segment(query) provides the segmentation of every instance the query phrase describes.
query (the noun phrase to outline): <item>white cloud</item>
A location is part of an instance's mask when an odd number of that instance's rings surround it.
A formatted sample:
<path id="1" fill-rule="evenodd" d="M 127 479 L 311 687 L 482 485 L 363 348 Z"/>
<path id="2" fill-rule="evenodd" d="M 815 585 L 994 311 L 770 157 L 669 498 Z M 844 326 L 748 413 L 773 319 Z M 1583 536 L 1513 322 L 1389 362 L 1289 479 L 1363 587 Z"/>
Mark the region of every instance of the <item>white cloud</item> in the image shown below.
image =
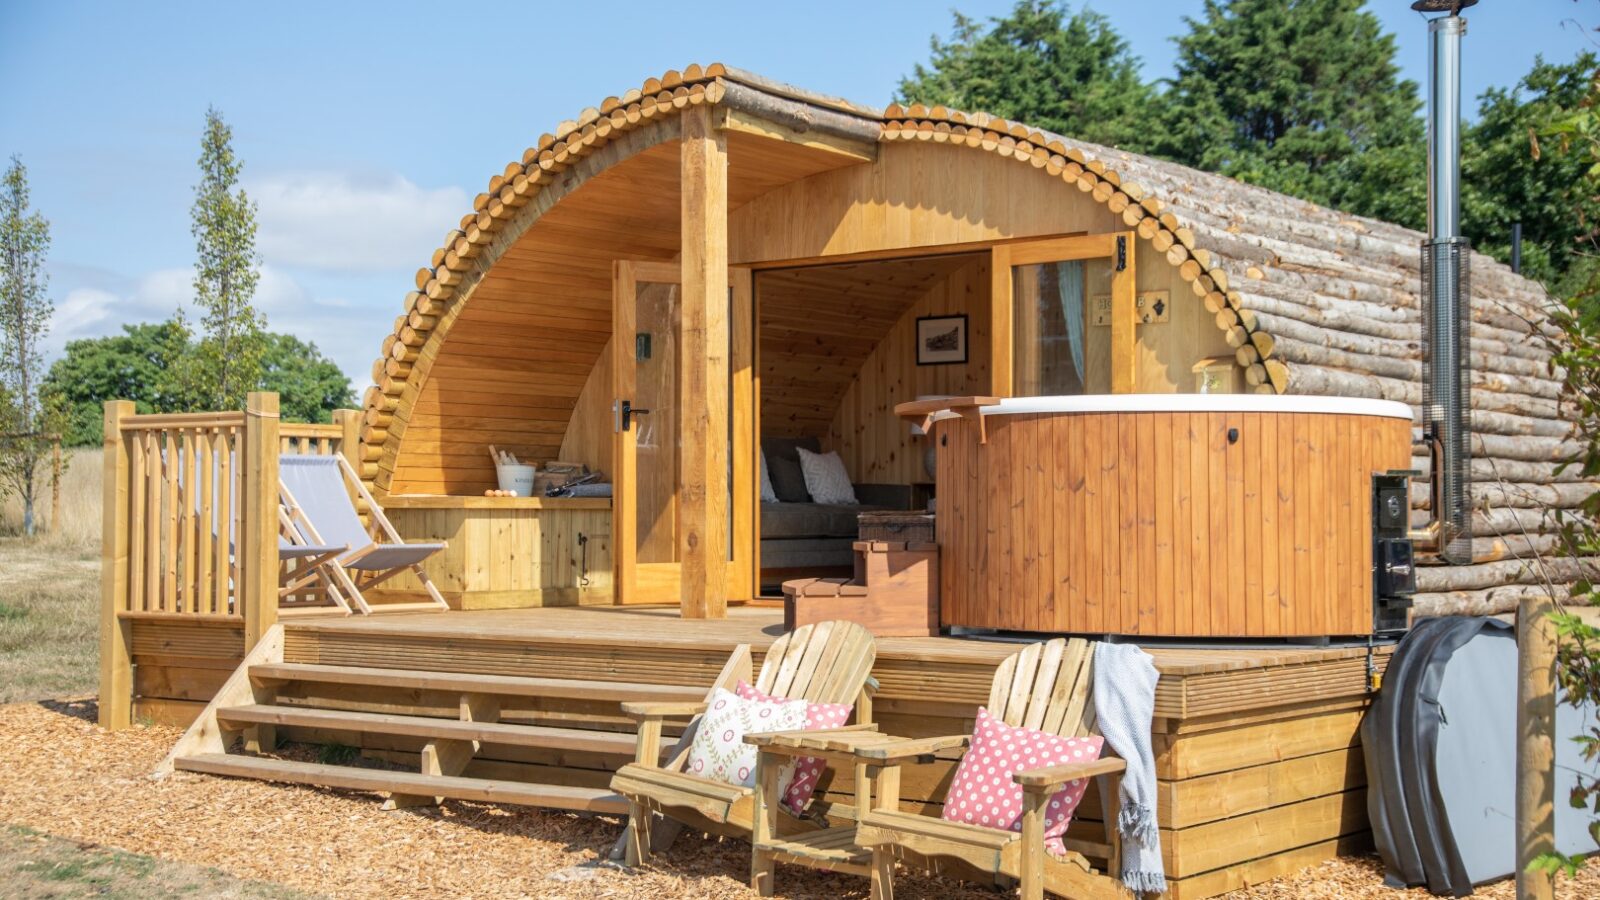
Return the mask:
<path id="1" fill-rule="evenodd" d="M 70 340 L 118 334 L 124 324 L 165 321 L 182 305 L 193 328 L 200 314 L 192 304 L 192 269 L 162 269 L 131 279 L 106 276 L 93 279 L 94 284 L 72 287 L 57 303 L 46 345 L 47 357 L 56 358 Z M 385 318 L 342 298 L 317 296 L 291 274 L 276 266 L 263 266 L 254 301 L 268 319 L 268 327 L 315 344 L 350 376 L 358 392 L 370 380 L 366 369 L 383 331 L 371 325 Z"/>
<path id="2" fill-rule="evenodd" d="M 425 189 L 398 175 L 372 177 L 338 172 L 310 171 L 283 173 L 247 182 L 246 189 L 259 206 L 258 246 L 266 261 L 284 266 L 342 272 L 407 271 L 425 263 L 443 234 L 469 205 L 468 193 L 457 187 Z"/>
<path id="3" fill-rule="evenodd" d="M 99 278 L 97 284 L 72 287 L 56 305 L 46 346 L 50 353 L 58 352 L 69 340 L 102 336 L 119 332 L 122 324 L 166 319 L 191 296 L 192 271 L 185 269 L 165 269 L 152 272 L 137 279 Z"/>

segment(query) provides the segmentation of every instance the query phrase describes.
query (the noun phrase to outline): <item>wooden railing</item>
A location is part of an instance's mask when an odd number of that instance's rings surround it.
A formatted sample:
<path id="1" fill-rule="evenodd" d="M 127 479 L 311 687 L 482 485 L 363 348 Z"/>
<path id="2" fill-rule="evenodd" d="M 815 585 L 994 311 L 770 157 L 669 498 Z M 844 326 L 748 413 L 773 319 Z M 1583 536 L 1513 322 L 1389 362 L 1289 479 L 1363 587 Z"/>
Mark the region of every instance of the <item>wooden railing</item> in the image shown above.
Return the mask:
<path id="1" fill-rule="evenodd" d="M 137 415 L 129 401 L 110 401 L 105 406 L 100 722 L 112 729 L 129 725 L 132 697 L 132 634 L 137 621 L 173 622 L 241 632 L 246 654 L 279 618 L 279 454 L 285 452 L 337 453 L 353 437 L 355 414 L 342 411 L 336 425 L 279 424 L 276 393 L 250 393 L 243 412 Z"/>

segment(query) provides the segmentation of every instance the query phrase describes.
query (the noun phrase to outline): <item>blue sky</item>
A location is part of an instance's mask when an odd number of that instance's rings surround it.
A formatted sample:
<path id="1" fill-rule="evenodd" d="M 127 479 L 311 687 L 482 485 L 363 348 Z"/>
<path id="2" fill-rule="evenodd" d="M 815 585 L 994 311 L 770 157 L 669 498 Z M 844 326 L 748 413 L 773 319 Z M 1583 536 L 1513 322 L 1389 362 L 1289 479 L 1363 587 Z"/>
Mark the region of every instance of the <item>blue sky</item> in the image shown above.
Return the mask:
<path id="1" fill-rule="evenodd" d="M 208 102 L 220 107 L 235 130 L 235 148 L 245 162 L 245 185 L 261 204 L 259 247 L 266 263 L 258 299 L 274 327 L 314 341 L 350 374 L 358 390 L 417 269 L 488 179 L 554 124 L 665 69 L 715 60 L 865 103 L 887 103 L 900 76 L 927 57 L 929 36 L 949 31 L 951 7 L 980 18 L 1004 12 L 1012 0 L 938 2 L 808 2 L 665 8 L 658 4 L 327 2 L 86 3 L 67 0 L 0 0 L 0 155 L 21 154 L 31 173 L 35 203 L 53 223 L 52 286 L 58 310 L 51 343 L 115 332 L 123 322 L 161 320 L 188 297 L 194 250 L 188 221 L 200 129 Z M 1465 94 L 1515 82 L 1537 55 L 1565 61 L 1594 42 L 1578 23 L 1600 26 L 1600 3 L 1565 0 L 1485 0 L 1469 13 Z M 1154 78 L 1170 74 L 1181 16 L 1199 14 L 1202 0 L 1100 0 L 1086 4 L 1110 17 Z M 1405 0 L 1373 0 L 1368 4 L 1398 38 L 1405 73 L 1420 84 L 1425 76 L 1425 25 Z"/>

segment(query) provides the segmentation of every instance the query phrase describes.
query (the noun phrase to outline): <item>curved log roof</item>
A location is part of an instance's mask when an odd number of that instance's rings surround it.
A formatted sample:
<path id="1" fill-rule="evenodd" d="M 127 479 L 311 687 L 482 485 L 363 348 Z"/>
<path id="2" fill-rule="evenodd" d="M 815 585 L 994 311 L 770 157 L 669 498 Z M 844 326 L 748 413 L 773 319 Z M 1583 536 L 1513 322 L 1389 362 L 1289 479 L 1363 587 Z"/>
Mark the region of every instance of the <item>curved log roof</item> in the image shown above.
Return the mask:
<path id="1" fill-rule="evenodd" d="M 372 373 L 375 384 L 365 398 L 362 469 L 382 489 L 387 489 L 402 432 L 447 332 L 472 292 L 517 239 L 562 199 L 609 168 L 676 136 L 663 129 L 688 107 L 765 98 L 780 104 L 777 121 L 800 132 L 875 135 L 880 142 L 929 141 L 999 156 L 1076 186 L 1162 253 L 1221 328 L 1254 390 L 1380 397 L 1417 404 L 1420 400 L 1418 261 L 1419 233 L 1377 221 L 1347 215 L 1228 178 L 1055 135 L 992 116 L 917 105 L 877 110 L 795 89 L 719 64 L 667 72 L 562 124 L 495 175 L 417 277 Z M 1545 370 L 1547 354 L 1527 340 L 1550 300 L 1538 286 L 1477 253 L 1472 262 L 1475 380 L 1481 432 L 1564 437 L 1556 407 L 1558 389 Z"/>

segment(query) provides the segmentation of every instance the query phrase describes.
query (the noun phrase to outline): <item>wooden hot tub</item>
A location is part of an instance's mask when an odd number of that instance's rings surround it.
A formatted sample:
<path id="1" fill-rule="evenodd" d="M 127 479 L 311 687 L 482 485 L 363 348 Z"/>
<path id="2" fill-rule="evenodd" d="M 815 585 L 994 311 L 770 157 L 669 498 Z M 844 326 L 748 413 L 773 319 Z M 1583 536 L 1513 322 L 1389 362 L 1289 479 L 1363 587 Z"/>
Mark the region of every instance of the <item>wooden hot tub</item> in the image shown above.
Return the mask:
<path id="1" fill-rule="evenodd" d="M 966 413 L 940 412 L 931 417 L 936 451 L 942 625 L 1021 631 L 1210 637 L 1310 637 L 1372 633 L 1371 474 L 1410 467 L 1411 411 L 1405 404 L 1361 399 L 1230 395 L 1122 395 L 1007 399 Z"/>

